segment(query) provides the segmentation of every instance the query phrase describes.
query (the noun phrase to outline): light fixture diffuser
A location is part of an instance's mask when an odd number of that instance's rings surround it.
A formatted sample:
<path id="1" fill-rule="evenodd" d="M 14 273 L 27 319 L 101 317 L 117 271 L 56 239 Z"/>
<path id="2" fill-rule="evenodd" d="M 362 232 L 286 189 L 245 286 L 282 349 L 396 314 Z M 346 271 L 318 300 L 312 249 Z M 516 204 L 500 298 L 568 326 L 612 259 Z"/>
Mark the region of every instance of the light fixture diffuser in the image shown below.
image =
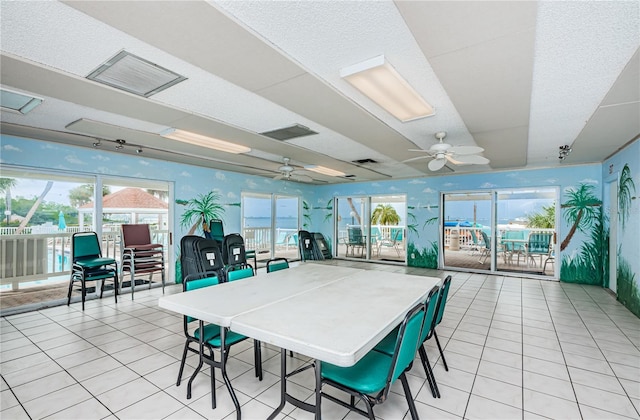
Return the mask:
<path id="1" fill-rule="evenodd" d="M 345 68 L 341 70 L 340 76 L 388 112 L 401 121 L 406 122 L 435 114 L 434 108 L 421 97 L 397 71 L 386 61 L 384 54 L 365 61 Z"/>
<path id="2" fill-rule="evenodd" d="M 160 135 L 167 138 L 198 146 L 204 147 L 224 152 L 236 154 L 246 153 L 251 151 L 251 148 L 226 141 L 198 134 L 183 130 L 175 129 L 172 128 L 161 133 Z"/>
<path id="3" fill-rule="evenodd" d="M 308 165 L 310 166 L 305 166 L 305 169 L 318 173 L 323 174 L 328 176 L 332 176 L 336 177 L 341 176 L 345 176 L 345 173 L 337 170 L 332 169 L 317 165 Z"/>
<path id="4" fill-rule="evenodd" d="M 22 114 L 26 114 L 43 102 L 43 99 L 20 93 L 4 89 L 0 89 L 0 106 L 7 110 L 18 112 Z"/>

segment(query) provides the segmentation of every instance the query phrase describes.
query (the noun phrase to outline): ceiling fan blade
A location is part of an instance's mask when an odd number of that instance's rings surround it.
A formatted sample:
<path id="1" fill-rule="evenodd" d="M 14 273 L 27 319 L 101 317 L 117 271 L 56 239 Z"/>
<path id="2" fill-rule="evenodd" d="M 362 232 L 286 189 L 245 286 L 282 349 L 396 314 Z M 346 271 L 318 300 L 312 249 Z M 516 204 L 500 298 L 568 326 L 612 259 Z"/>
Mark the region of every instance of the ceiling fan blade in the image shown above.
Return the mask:
<path id="1" fill-rule="evenodd" d="M 412 158 L 402 161 L 402 163 L 405 163 L 413 161 L 427 158 L 431 158 L 433 156 L 428 155 L 426 156 L 421 156 Z"/>
<path id="2" fill-rule="evenodd" d="M 418 152 L 431 153 L 431 151 L 430 150 L 418 149 L 407 149 L 408 151 L 413 152 Z"/>
<path id="3" fill-rule="evenodd" d="M 447 160 L 456 165 L 463 165 L 466 163 L 462 161 L 457 159 L 458 158 L 454 155 L 451 155 L 447 154 L 446 157 Z"/>
<path id="4" fill-rule="evenodd" d="M 284 179 L 285 177 L 285 175 L 281 174 L 279 175 L 277 175 L 273 177 L 273 179 L 278 180 Z"/>
<path id="5" fill-rule="evenodd" d="M 488 164 L 490 161 L 486 158 L 482 156 L 476 155 L 465 155 L 461 156 L 455 156 L 454 159 L 462 163 L 467 164 Z"/>
<path id="6" fill-rule="evenodd" d="M 431 161 L 430 161 L 428 165 L 428 168 L 432 171 L 436 171 L 440 169 L 445 166 L 446 162 L 446 159 L 435 159 Z"/>
<path id="7" fill-rule="evenodd" d="M 483 148 L 475 146 L 454 146 L 450 148 L 449 147 L 448 151 L 457 155 L 468 155 L 481 153 L 485 150 Z"/>

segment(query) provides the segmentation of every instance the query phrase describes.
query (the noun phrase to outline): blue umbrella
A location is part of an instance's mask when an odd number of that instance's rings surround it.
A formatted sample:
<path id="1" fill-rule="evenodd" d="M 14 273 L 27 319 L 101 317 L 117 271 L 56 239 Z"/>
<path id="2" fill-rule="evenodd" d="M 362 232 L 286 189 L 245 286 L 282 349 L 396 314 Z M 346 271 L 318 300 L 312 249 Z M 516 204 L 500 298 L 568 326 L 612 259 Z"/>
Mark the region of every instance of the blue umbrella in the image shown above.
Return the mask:
<path id="1" fill-rule="evenodd" d="M 58 227 L 60 231 L 64 231 L 66 228 L 67 227 L 66 224 L 64 213 L 61 211 L 60 210 L 59 215 Z"/>

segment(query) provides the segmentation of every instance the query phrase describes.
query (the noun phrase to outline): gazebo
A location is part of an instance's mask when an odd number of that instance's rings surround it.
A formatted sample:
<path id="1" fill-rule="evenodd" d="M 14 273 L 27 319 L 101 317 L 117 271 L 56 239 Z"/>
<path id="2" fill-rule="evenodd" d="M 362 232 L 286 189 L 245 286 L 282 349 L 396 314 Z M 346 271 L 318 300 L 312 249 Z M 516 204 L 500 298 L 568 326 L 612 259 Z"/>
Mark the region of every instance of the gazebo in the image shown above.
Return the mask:
<path id="1" fill-rule="evenodd" d="M 168 204 L 140 188 L 128 187 L 119 191 L 103 196 L 102 203 L 102 213 L 113 215 L 129 215 L 127 223 L 134 223 L 145 222 L 152 216 L 157 216 L 157 224 L 159 229 L 165 228 L 166 221 L 168 213 Z M 95 209 L 94 202 L 90 202 L 78 207 L 79 215 L 80 230 L 82 231 L 84 226 L 84 215 L 93 213 Z"/>

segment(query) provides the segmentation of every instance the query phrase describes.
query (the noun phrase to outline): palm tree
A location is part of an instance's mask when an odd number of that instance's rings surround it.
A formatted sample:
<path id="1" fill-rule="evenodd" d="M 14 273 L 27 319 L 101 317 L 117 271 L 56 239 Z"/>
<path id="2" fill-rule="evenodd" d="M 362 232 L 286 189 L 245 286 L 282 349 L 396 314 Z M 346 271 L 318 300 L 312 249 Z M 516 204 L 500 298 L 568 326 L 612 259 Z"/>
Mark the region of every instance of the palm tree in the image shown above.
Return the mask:
<path id="1" fill-rule="evenodd" d="M 567 247 L 575 233 L 578 229 L 584 232 L 592 227 L 597 220 L 599 214 L 596 207 L 601 206 L 601 201 L 593 195 L 594 186 L 587 184 L 581 184 L 577 190 L 572 190 L 568 191 L 569 200 L 560 206 L 564 211 L 564 215 L 565 219 L 568 223 L 572 223 L 572 227 L 564 240 L 562 241 L 560 249 L 562 251 Z"/>
<path id="2" fill-rule="evenodd" d="M 221 216 L 224 214 L 225 210 L 222 205 L 218 203 L 221 197 L 218 193 L 211 191 L 206 194 L 200 194 L 196 197 L 191 199 L 186 202 L 187 209 L 181 216 L 181 227 L 187 227 L 193 223 L 187 235 L 193 235 L 198 226 L 202 226 L 203 222 L 209 221 L 213 219 L 221 219 Z"/>
<path id="3" fill-rule="evenodd" d="M 400 221 L 400 217 L 392 206 L 388 204 L 378 204 L 374 210 L 371 217 L 371 224 L 390 225 L 397 225 Z"/>
<path id="4" fill-rule="evenodd" d="M 635 193 L 636 189 L 635 185 L 631 176 L 631 172 L 627 164 L 625 164 L 620 176 L 618 196 L 618 206 L 620 214 L 621 222 L 623 229 L 629 214 L 631 205 L 632 195 Z"/>
<path id="5" fill-rule="evenodd" d="M 11 188 L 13 188 L 17 185 L 17 181 L 12 178 L 0 178 L 0 193 L 4 193 L 5 195 L 6 206 L 5 209 L 10 212 L 11 210 Z M 7 214 L 7 227 L 11 218 Z"/>
<path id="6" fill-rule="evenodd" d="M 533 228 L 555 228 L 555 204 L 548 206 L 543 206 L 541 212 L 537 212 L 526 216 L 527 220 L 527 226 Z"/>
<path id="7" fill-rule="evenodd" d="M 16 235 L 21 233 L 27 225 L 35 213 L 37 209 L 44 200 L 45 197 L 53 186 L 53 181 L 48 181 L 43 191 L 34 203 L 29 211 L 18 227 L 15 233 Z"/>

